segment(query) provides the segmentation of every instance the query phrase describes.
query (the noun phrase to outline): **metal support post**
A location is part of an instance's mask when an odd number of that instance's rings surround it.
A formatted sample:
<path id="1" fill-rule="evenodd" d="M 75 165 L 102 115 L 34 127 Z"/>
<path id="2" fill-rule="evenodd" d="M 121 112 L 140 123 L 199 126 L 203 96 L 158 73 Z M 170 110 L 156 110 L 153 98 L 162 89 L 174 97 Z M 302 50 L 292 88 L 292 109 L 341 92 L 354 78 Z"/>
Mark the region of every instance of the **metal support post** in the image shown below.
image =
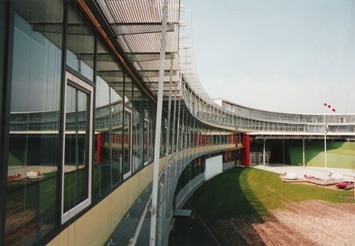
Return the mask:
<path id="1" fill-rule="evenodd" d="M 326 142 L 327 143 L 326 139 L 327 131 L 327 127 L 326 116 L 324 113 L 324 166 L 326 170 L 327 166 L 327 146 Z"/>
<path id="2" fill-rule="evenodd" d="M 170 143 L 171 125 L 171 99 L 172 89 L 171 91 L 172 85 L 172 74 L 173 62 L 173 58 L 169 61 L 171 61 L 170 68 L 170 75 L 169 88 L 168 105 L 168 119 L 167 126 L 166 143 L 166 151 L 165 156 L 169 155 L 171 153 L 172 149 Z"/>
<path id="3" fill-rule="evenodd" d="M 305 167 L 305 140 L 303 137 L 302 141 L 303 145 L 302 154 L 302 159 L 303 167 Z"/>
<path id="4" fill-rule="evenodd" d="M 161 120 L 162 122 L 162 106 L 163 96 L 164 76 L 165 56 L 166 44 L 167 22 L 168 8 L 168 0 L 164 0 L 162 12 L 163 12 L 162 29 L 161 39 L 160 56 L 159 73 L 158 92 L 158 96 L 156 117 L 156 121 L 154 151 L 153 175 L 152 194 L 151 214 L 150 237 L 150 245 L 153 246 L 157 245 L 156 239 L 157 233 L 156 229 L 157 225 L 157 212 L 158 192 L 159 170 L 160 148 Z"/>
<path id="5" fill-rule="evenodd" d="M 265 157 L 266 153 L 265 147 L 266 149 L 265 142 L 266 140 L 264 136 L 263 141 L 263 163 L 264 167 L 266 164 L 266 155 Z"/>
<path id="6" fill-rule="evenodd" d="M 324 113 L 324 120 L 323 118 L 324 122 L 324 166 L 326 170 L 327 168 L 327 140 L 328 126 L 326 117 L 326 113 Z M 334 112 L 336 111 L 335 108 L 330 105 L 331 104 L 324 103 L 324 106 L 330 109 L 331 109 L 332 112 Z"/>

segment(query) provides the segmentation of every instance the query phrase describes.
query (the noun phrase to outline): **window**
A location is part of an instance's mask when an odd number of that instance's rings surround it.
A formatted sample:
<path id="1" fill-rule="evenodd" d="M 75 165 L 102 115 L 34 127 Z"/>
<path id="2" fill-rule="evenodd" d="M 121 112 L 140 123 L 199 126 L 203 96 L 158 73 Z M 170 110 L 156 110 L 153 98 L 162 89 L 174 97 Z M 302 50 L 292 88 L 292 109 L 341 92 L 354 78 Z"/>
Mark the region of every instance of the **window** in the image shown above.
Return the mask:
<path id="1" fill-rule="evenodd" d="M 60 141 L 59 130 L 61 79 L 62 47 L 62 29 L 63 3 L 58 0 L 40 0 L 36 1 L 11 1 L 14 16 L 13 37 L 7 37 L 13 40 L 13 52 L 7 55 L 12 56 L 10 122 L 9 143 L 8 162 L 6 207 L 0 209 L 6 209 L 4 245 L 34 245 L 40 238 L 56 229 L 58 212 L 57 202 L 58 178 L 58 167 L 60 163 L 59 149 Z M 54 27 L 53 23 L 58 23 Z"/>
<path id="2" fill-rule="evenodd" d="M 65 222 L 91 203 L 91 192 L 92 140 L 92 129 L 93 121 L 92 117 L 93 103 L 93 87 L 67 72 L 66 77 L 65 116 L 64 136 L 63 147 L 64 151 L 63 158 L 63 176 L 62 199 L 62 222 Z"/>
<path id="3" fill-rule="evenodd" d="M 132 173 L 132 169 L 131 165 L 132 161 L 132 140 L 131 142 L 132 136 L 132 111 L 128 109 L 125 109 L 124 117 L 123 142 L 123 170 L 124 178 L 125 178 L 129 177 Z"/>
<path id="4" fill-rule="evenodd" d="M 123 143 L 124 139 L 122 134 L 123 128 L 123 116 L 124 112 L 123 99 L 123 91 L 119 90 L 124 86 L 124 73 L 114 58 L 100 40 L 97 41 L 97 57 L 95 93 L 95 123 L 96 145 L 96 162 L 93 168 L 93 192 L 95 201 L 123 181 L 122 167 L 123 163 Z"/>
<path id="5" fill-rule="evenodd" d="M 144 157 L 144 165 L 147 165 L 148 163 L 149 147 L 149 121 L 146 117 L 144 120 L 144 124 L 143 141 Z"/>

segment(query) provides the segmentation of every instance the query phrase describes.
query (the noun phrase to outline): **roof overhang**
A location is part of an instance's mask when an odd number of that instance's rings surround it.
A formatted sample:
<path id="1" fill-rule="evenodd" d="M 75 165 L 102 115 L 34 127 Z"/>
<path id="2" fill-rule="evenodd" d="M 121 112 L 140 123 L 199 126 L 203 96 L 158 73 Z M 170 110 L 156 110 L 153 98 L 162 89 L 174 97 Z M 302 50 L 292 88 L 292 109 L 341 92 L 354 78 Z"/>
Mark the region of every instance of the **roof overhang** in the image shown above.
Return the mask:
<path id="1" fill-rule="evenodd" d="M 163 0 L 151 1 L 153 0 L 132 0 L 128 1 L 120 0 L 115 1 L 109 0 L 96 0 L 97 5 L 111 28 L 114 35 L 114 39 L 123 50 L 128 60 L 138 72 L 149 89 L 156 95 L 158 94 L 159 72 L 161 64 L 161 42 L 163 27 L 162 23 L 163 17 Z M 164 87 L 163 94 L 168 96 L 170 85 L 174 90 L 174 94 L 180 98 L 182 95 L 180 83 L 181 79 L 179 68 L 179 30 L 180 4 L 180 0 L 170 0 L 168 8 L 168 14 L 166 38 L 165 57 L 163 61 L 164 65 Z"/>

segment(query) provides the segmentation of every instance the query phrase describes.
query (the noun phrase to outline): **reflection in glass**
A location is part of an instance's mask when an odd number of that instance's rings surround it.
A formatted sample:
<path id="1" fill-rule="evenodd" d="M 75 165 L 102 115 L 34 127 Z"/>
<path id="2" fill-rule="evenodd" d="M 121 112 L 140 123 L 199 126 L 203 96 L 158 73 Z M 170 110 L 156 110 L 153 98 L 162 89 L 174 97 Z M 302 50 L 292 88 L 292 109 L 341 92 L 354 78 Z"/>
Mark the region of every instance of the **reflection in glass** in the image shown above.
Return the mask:
<path id="1" fill-rule="evenodd" d="M 144 129 L 143 138 L 144 158 L 144 164 L 148 164 L 148 152 L 149 144 L 148 146 L 149 136 L 149 123 L 148 119 L 145 119 L 144 122 Z"/>
<path id="2" fill-rule="evenodd" d="M 123 80 L 124 74 L 120 67 L 109 52 L 99 40 L 97 46 L 96 82 L 95 105 L 95 146 L 95 164 L 93 167 L 93 189 L 94 199 L 97 199 L 111 190 L 115 186 L 122 182 L 123 178 L 122 170 L 123 154 L 123 138 L 122 134 L 123 128 L 123 105 L 122 96 Z"/>
<path id="3" fill-rule="evenodd" d="M 15 12 L 12 61 L 11 106 L 8 163 L 8 175 L 5 220 L 5 236 L 4 241 L 5 245 L 33 245 L 42 237 L 54 229 L 57 223 L 56 216 L 58 209 L 56 205 L 59 156 L 58 152 L 59 140 L 59 128 L 61 71 L 62 17 L 63 13 L 62 2 L 58 0 L 42 0 L 37 1 L 12 1 Z M 55 27 L 49 23 L 58 23 Z"/>
<path id="4" fill-rule="evenodd" d="M 65 139 L 65 151 L 64 174 L 65 172 L 64 181 L 64 212 L 65 212 L 77 205 L 88 197 L 88 166 L 87 162 L 88 156 L 88 134 L 87 130 L 89 118 L 88 109 L 88 94 L 70 85 L 67 86 L 66 105 Z"/>
<path id="5" fill-rule="evenodd" d="M 76 71 L 83 75 L 91 81 L 93 81 L 93 74 L 94 54 L 95 38 L 91 31 L 86 24 L 79 16 L 75 14 L 74 10 L 70 8 L 69 11 L 67 30 L 67 45 L 66 64 Z"/>
<path id="6" fill-rule="evenodd" d="M 124 121 L 123 140 L 123 174 L 127 174 L 130 175 L 131 171 L 131 135 L 132 129 L 131 131 L 132 123 L 132 115 L 130 112 L 126 111 L 125 110 L 124 117 Z"/>

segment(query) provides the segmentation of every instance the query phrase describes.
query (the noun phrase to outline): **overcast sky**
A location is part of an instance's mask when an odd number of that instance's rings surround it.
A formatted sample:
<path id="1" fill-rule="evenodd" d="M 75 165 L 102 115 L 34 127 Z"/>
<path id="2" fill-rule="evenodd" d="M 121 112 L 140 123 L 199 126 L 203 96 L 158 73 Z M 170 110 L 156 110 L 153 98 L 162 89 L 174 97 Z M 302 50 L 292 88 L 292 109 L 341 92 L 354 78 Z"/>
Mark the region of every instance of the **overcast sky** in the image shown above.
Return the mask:
<path id="1" fill-rule="evenodd" d="M 334 106 L 337 113 L 355 113 L 355 0 L 182 0 L 181 3 L 185 9 L 191 10 L 192 28 L 192 35 L 196 70 L 203 86 L 211 98 L 223 98 L 245 106 L 272 111 L 298 113 L 323 113 L 327 111 L 323 105 L 324 101 Z"/>

